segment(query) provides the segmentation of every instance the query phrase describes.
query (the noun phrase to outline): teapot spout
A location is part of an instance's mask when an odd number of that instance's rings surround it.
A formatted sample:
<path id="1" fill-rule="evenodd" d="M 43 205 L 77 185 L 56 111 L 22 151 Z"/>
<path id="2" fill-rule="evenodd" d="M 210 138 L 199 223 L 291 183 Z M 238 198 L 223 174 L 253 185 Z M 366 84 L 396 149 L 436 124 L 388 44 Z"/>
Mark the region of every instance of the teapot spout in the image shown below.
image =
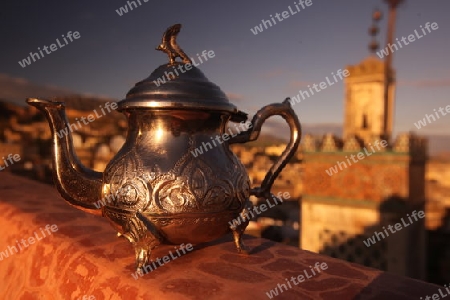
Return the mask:
<path id="1" fill-rule="evenodd" d="M 35 107 L 45 114 L 52 132 L 53 164 L 53 176 L 56 187 L 63 198 L 71 205 L 79 209 L 95 215 L 102 215 L 101 209 L 95 205 L 101 198 L 103 173 L 96 172 L 85 167 L 79 160 L 74 151 L 73 146 L 72 137 L 68 121 L 66 116 L 64 103 L 60 102 L 34 98 L 28 98 L 26 103 Z"/>

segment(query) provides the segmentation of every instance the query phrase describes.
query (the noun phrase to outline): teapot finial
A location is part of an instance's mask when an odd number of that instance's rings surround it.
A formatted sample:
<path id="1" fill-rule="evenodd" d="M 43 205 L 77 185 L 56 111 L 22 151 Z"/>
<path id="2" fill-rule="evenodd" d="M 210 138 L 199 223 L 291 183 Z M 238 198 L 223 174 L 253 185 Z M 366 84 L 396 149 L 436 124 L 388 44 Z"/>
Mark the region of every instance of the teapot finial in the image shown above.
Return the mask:
<path id="1" fill-rule="evenodd" d="M 182 58 L 183 63 L 188 64 L 186 63 L 192 64 L 191 60 L 178 45 L 176 41 L 176 38 L 181 28 L 181 24 L 175 24 L 170 27 L 164 32 L 161 44 L 155 49 L 164 52 L 169 56 L 169 65 L 173 65 L 177 62 L 174 60 L 178 57 Z"/>

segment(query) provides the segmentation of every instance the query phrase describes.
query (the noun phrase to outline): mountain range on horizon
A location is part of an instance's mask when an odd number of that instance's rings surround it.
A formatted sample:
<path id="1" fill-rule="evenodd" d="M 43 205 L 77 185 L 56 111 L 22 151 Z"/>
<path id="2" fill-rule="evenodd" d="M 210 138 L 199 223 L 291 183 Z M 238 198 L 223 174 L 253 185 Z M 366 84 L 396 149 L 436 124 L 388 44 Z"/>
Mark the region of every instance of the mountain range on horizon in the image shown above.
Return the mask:
<path id="1" fill-rule="evenodd" d="M 20 106 L 27 106 L 25 99 L 30 98 L 43 98 L 52 99 L 58 97 L 77 96 L 85 98 L 94 98 L 107 101 L 116 101 L 116 99 L 112 99 L 108 97 L 76 92 L 54 86 L 37 84 L 22 78 L 13 77 L 3 73 L 0 73 L 0 98 Z"/>

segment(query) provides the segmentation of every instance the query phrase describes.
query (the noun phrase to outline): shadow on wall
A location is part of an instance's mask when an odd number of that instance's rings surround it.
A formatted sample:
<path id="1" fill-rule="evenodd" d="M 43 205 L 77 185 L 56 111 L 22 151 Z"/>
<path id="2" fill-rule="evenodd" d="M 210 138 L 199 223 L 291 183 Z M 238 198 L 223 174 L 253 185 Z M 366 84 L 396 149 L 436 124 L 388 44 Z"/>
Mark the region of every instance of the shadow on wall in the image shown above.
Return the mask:
<path id="1" fill-rule="evenodd" d="M 427 252 L 428 254 L 427 261 L 428 281 L 441 285 L 450 283 L 450 209 L 446 209 L 446 213 L 442 219 L 441 226 L 435 230 L 426 231 L 428 235 Z"/>
<path id="2" fill-rule="evenodd" d="M 299 241 L 299 212 L 300 208 L 298 199 L 292 199 L 290 200 L 286 200 L 282 203 L 261 213 L 254 221 L 257 221 L 262 227 L 260 237 L 288 245 L 298 247 Z M 261 198 L 256 205 L 260 205 L 267 202 Z"/>
<path id="3" fill-rule="evenodd" d="M 323 247 L 319 253 L 377 269 L 428 281 L 437 284 L 450 283 L 449 277 L 450 273 L 450 244 L 449 233 L 436 232 L 436 238 L 432 235 L 430 239 L 426 240 L 425 218 L 421 218 L 416 215 L 417 221 L 412 215 L 413 211 L 424 211 L 424 207 L 413 206 L 407 202 L 405 198 L 393 195 L 379 205 L 380 222 L 365 228 L 364 232 L 355 236 L 344 231 L 337 231 L 333 228 L 325 228 L 318 236 Z M 395 226 L 399 222 L 401 226 L 401 230 L 395 230 Z M 428 255 L 422 259 L 424 266 L 419 263 L 424 255 Z M 388 229 L 388 225 L 392 226 L 393 233 Z M 450 221 L 450 216 L 446 216 Z"/>

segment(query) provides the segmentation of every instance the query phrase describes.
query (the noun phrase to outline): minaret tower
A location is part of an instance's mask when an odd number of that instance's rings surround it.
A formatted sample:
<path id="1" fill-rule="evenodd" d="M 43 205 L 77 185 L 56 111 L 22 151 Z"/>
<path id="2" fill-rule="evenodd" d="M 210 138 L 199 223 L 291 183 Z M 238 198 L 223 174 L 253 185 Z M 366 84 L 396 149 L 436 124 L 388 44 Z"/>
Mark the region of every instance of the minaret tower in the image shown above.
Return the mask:
<path id="1" fill-rule="evenodd" d="M 411 134 L 399 134 L 395 140 L 391 141 L 395 80 L 392 64 L 392 53 L 386 56 L 390 59 L 381 59 L 376 38 L 381 14 L 377 9 L 373 14 L 373 23 L 369 30 L 371 41 L 369 45 L 371 55 L 358 64 L 346 67 L 351 74 L 345 79 L 345 112 L 344 139 L 329 134 L 320 139 L 313 136 L 305 135 L 302 140 L 303 158 L 301 216 L 301 231 L 300 244 L 301 248 L 401 275 L 425 280 L 426 272 L 426 240 L 424 219 L 416 220 L 398 232 L 378 238 L 375 244 L 367 244 L 368 239 L 411 215 L 425 210 L 425 170 L 427 155 L 427 144 L 425 139 Z M 389 15 L 388 44 L 392 40 L 396 6 L 402 1 L 388 1 L 390 10 Z M 380 142 L 384 138 L 389 146 L 377 150 L 370 154 L 365 151 Z M 350 161 L 355 155 L 364 157 L 356 161 Z"/>
<path id="2" fill-rule="evenodd" d="M 385 139 L 389 142 L 393 127 L 393 118 L 394 100 L 395 82 L 394 73 L 390 65 L 393 60 L 383 61 L 375 55 L 379 45 L 376 38 L 379 31 L 378 24 L 382 17 L 380 10 L 375 10 L 372 16 L 373 23 L 369 30 L 369 34 L 372 38 L 369 47 L 371 55 L 367 58 L 357 65 L 347 67 L 350 73 L 345 82 L 345 88 L 346 92 L 345 96 L 344 139 L 355 138 L 361 143 L 359 144 L 366 146 L 375 140 Z"/>

